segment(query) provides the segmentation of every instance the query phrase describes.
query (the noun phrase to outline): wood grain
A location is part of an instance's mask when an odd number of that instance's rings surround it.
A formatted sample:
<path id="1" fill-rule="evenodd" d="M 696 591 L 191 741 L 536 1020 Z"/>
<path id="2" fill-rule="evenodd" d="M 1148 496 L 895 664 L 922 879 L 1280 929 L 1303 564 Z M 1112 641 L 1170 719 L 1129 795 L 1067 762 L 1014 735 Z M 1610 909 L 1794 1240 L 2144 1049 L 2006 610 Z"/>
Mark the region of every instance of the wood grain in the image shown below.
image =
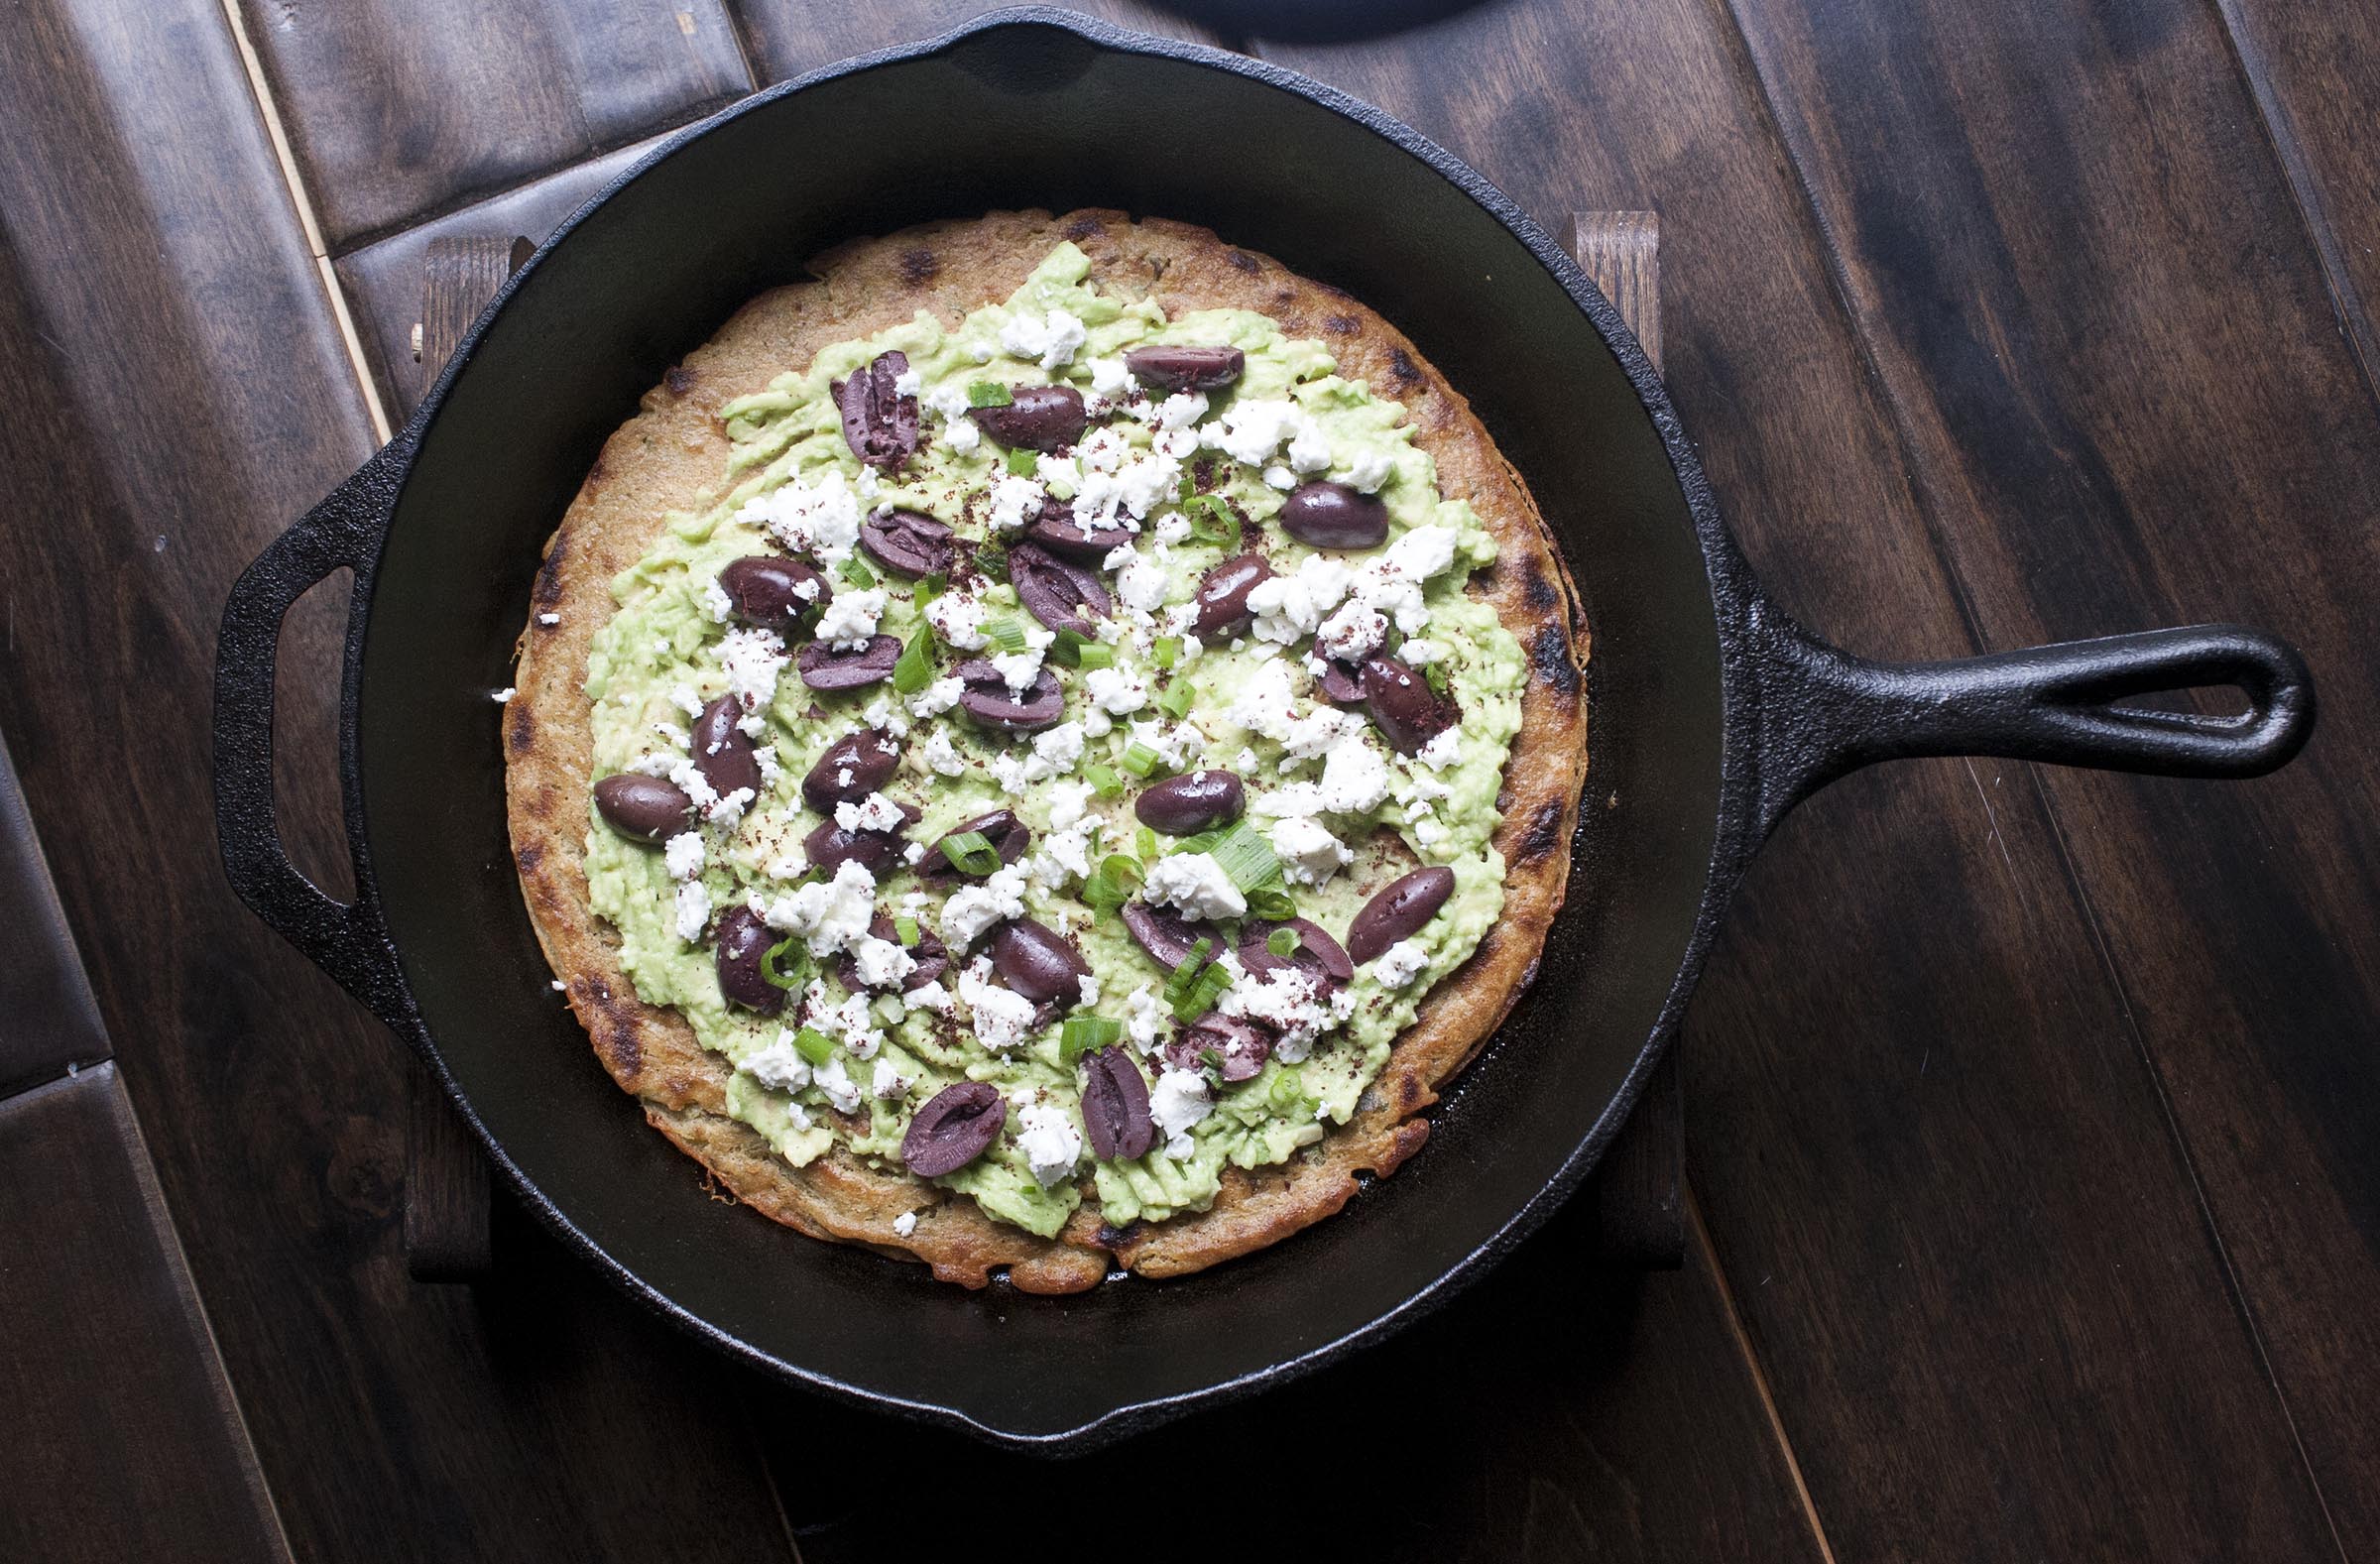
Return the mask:
<path id="1" fill-rule="evenodd" d="M 0 1504 L 0 1557 L 60 1563 L 132 1559 L 287 1560 L 290 1552 L 164 1205 L 132 1109 L 112 1062 L 0 1101 L 0 1469 L 7 1471 L 9 1500 Z"/>
<path id="2" fill-rule="evenodd" d="M 505 1234 L 506 1283 L 489 1289 L 422 1288 L 407 1278 L 398 1229 L 405 1050 L 235 902 L 214 855 L 206 736 L 215 625 L 232 576 L 272 536 L 369 453 L 368 422 L 306 245 L 215 0 L 38 0 L 0 29 L 0 97 L 13 111 L 0 151 L 0 374 L 26 394 L 0 423 L 0 471 L 12 496 L 40 495 L 38 523 L 0 528 L 0 597 L 10 657 L 0 720 L 186 1252 L 296 1555 L 306 1558 L 684 1557 L 734 1548 L 753 1558 L 788 1553 L 759 1460 L 722 1404 L 722 1365 L 663 1332 L 537 1233 Z M 285 636 L 282 703 L 332 726 L 336 622 L 311 641 Z M 327 754 L 291 773 L 284 831 L 336 852 L 336 794 Z"/>
<path id="3" fill-rule="evenodd" d="M 1576 1201 L 1491 1276 L 1433 1318 L 1381 1348 L 1244 1405 L 1222 1408 L 1058 1469 L 773 1391 L 756 1399 L 755 1423 L 774 1460 L 806 1564 L 884 1559 L 892 1535 L 915 1558 L 969 1554 L 1024 1495 L 1057 1480 L 1094 1509 L 1071 1531 L 1085 1551 L 1112 1536 L 1136 1560 L 1212 1561 L 1228 1507 L 1228 1550 L 1249 1557 L 1497 1563 L 1575 1559 L 1817 1564 L 1825 1556 L 1726 1317 L 1705 1250 L 1690 1251 L 1684 1271 L 1649 1275 L 1595 1263 L 1596 1211 Z M 904 1506 L 895 1522 L 846 1471 L 930 1474 L 931 1502 Z M 1152 1482 L 1206 1496 L 1184 1508 L 1150 1500 Z"/>
<path id="4" fill-rule="evenodd" d="M 337 4 L 236 0 L 281 114 L 325 240 L 334 255 L 373 235 L 690 120 L 753 87 L 721 0 L 535 0 L 500 7 L 459 0 L 363 0 Z"/>
<path id="5" fill-rule="evenodd" d="M 995 0 L 902 0 L 895 4 L 847 5 L 818 0 L 727 0 L 741 26 L 755 73 L 762 82 L 776 82 L 863 53 L 930 38 L 978 15 L 1005 8 Z M 1211 30 L 1148 0 L 1075 0 L 1073 10 L 1141 31 L 1211 43 L 1223 42 Z"/>
<path id="6" fill-rule="evenodd" d="M 2380 386 L 2380 330 L 2372 316 L 2380 292 L 2380 150 L 2373 135 L 2375 105 L 2380 105 L 2380 21 L 2368 6 L 2294 3 L 2290 0 L 2216 0 L 2238 60 L 2318 256 L 2336 310 L 2368 387 Z"/>
<path id="7" fill-rule="evenodd" d="M 1983 637 L 1996 646 L 2180 620 L 2236 619 L 2286 631 L 2318 669 L 2325 728 L 2287 773 L 2249 786 L 2208 787 L 2056 772 L 2011 780 L 2012 803 L 2056 831 L 2126 1013 L 2105 1045 L 2144 1057 L 2235 1284 L 2244 1327 L 2276 1378 L 2345 1553 L 2380 1549 L 2380 1167 L 2370 1132 L 2380 1070 L 2380 762 L 2362 738 L 2380 718 L 2380 677 L 2369 637 L 2380 603 L 2380 421 L 2287 174 L 2254 126 L 2257 109 L 2213 10 L 2176 0 L 2109 11 L 2078 0 L 2033 6 L 2021 40 L 1961 5 L 1922 1 L 1846 5 L 1822 29 L 1797 7 L 1738 0 L 1737 9 L 1817 206 L 1839 240 L 1845 292 Z"/>
<path id="8" fill-rule="evenodd" d="M 465 241 L 490 235 L 520 235 L 538 243 L 609 181 L 651 150 L 651 141 L 620 149 L 384 238 L 343 255 L 334 262 L 381 397 L 400 419 L 411 414 L 440 366 L 416 359 L 412 339 L 415 327 L 422 322 L 421 286 L 431 247 L 446 240 Z"/>
<path id="9" fill-rule="evenodd" d="M 2009 1556 L 2299 1554 L 2328 1546 L 2323 1520 L 2173 1138 L 2156 1076 L 2125 1049 L 2127 1002 L 2097 958 L 2088 912 L 2070 896 L 2055 822 L 2019 800 L 2023 770 L 1934 762 L 1851 779 L 1790 819 L 1754 870 L 1689 1017 L 1697 1087 L 1687 1166 L 1828 1534 L 1844 1556 L 1964 1557 L 1984 1538 Z M 1669 380 L 1731 521 L 1787 605 L 1872 655 L 1942 657 L 1978 646 L 1835 286 L 1826 234 L 1806 204 L 1737 35 L 1718 7 L 1670 3 L 1480 9 L 1383 45 L 1260 50 L 1416 121 L 1548 220 L 1579 203 L 1661 210 Z"/>

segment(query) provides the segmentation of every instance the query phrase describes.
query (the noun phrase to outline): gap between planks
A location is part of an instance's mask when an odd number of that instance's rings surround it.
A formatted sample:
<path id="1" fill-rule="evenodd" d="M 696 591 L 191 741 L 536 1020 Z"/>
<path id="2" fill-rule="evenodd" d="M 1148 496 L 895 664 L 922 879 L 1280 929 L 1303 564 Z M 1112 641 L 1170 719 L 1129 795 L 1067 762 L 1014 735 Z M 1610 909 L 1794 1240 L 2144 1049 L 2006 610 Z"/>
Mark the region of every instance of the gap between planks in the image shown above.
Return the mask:
<path id="1" fill-rule="evenodd" d="M 291 199 L 298 216 L 322 289 L 336 322 L 350 370 L 361 395 L 377 443 L 386 444 L 395 429 L 374 380 L 344 293 L 328 255 L 311 198 L 286 133 L 284 122 L 239 9 L 239 0 L 221 0 L 221 7 Z"/>
<path id="2" fill-rule="evenodd" d="M 1703 1215 L 1689 1175 L 1681 1180 L 1690 1242 L 1713 1280 L 1727 1327 L 1788 1473 L 1806 1523 L 1824 1564 L 1838 1563 L 1769 1384 Z"/>

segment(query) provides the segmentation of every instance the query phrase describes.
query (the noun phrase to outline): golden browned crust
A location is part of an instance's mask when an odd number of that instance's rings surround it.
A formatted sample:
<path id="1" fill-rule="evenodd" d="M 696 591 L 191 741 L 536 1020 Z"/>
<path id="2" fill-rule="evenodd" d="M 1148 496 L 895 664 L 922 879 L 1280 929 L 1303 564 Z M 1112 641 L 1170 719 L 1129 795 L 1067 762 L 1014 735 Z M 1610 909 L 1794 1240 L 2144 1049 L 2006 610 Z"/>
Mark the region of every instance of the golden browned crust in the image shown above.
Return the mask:
<path id="1" fill-rule="evenodd" d="M 1090 209 L 1059 216 L 1030 211 L 932 224 L 843 246 L 812 263 L 816 279 L 756 298 L 642 400 L 641 412 L 609 439 L 551 541 L 538 576 L 505 733 L 511 838 L 533 925 L 602 1062 L 661 1130 L 736 1198 L 795 1230 L 928 1263 L 940 1278 L 980 1287 L 998 1269 L 1027 1292 L 1070 1292 L 1094 1286 L 1116 1263 L 1148 1276 L 1186 1273 L 1267 1245 L 1339 1210 L 1356 1191 L 1359 1172 L 1386 1176 L 1428 1138 L 1421 1112 L 1483 1044 L 1529 982 L 1564 890 L 1586 760 L 1584 672 L 1589 641 L 1572 582 L 1527 491 L 1467 406 L 1398 331 L 1358 301 L 1189 225 Z M 590 641 L 611 613 L 610 579 L 645 554 L 666 511 L 690 509 L 720 482 L 730 450 L 718 409 L 837 342 L 873 335 L 928 307 L 947 322 L 1009 295 L 1061 239 L 1081 247 L 1100 289 L 1127 298 L 1153 296 L 1167 311 L 1240 306 L 1272 316 L 1288 335 L 1327 342 L 1345 374 L 1405 405 L 1415 443 L 1434 456 L 1443 493 L 1470 501 L 1502 549 L 1497 563 L 1473 582 L 1521 644 L 1530 665 L 1519 732 L 1505 774 L 1496 843 L 1507 863 L 1504 909 L 1469 963 L 1436 986 L 1350 1122 L 1287 1163 L 1251 1174 L 1228 1167 L 1212 1210 L 1116 1232 L 1103 1227 L 1093 1196 L 1050 1241 L 988 1219 L 972 1202 L 926 1182 L 877 1170 L 839 1148 L 796 1170 L 724 1110 L 728 1063 L 702 1049 L 677 1014 L 639 1003 L 618 962 L 618 934 L 592 913 L 584 874 L 593 715 L 582 688 Z M 905 1239 L 892 1225 L 911 1210 L 919 1220 Z"/>

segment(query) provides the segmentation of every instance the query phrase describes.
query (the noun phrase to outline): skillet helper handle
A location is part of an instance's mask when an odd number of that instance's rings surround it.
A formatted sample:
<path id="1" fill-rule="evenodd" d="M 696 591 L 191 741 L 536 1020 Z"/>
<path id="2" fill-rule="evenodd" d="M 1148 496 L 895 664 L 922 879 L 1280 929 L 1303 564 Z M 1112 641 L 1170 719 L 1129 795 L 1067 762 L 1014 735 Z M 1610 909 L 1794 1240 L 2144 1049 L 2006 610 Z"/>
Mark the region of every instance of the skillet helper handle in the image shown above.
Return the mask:
<path id="1" fill-rule="evenodd" d="M 386 939 L 377 903 L 364 889 L 354 904 L 336 902 L 292 865 L 280 836 L 275 809 L 273 725 L 279 637 L 284 617 L 302 594 L 341 566 L 355 569 L 359 593 L 368 575 L 411 453 L 411 439 L 401 434 L 277 540 L 242 573 L 229 595 L 218 635 L 213 721 L 213 776 L 218 843 L 232 887 L 251 909 L 389 1024 L 403 1030 L 406 1007 L 393 950 Z M 350 852 L 354 852 L 355 798 L 346 798 Z M 370 884 L 359 863 L 356 884 Z"/>
<path id="2" fill-rule="evenodd" d="M 2207 625 L 2134 633 L 1939 662 L 1887 663 L 1860 659 L 1826 644 L 1771 609 L 1763 629 L 1772 653 L 1763 691 L 1762 828 L 1825 782 L 1875 761 L 1932 756 L 1990 756 L 2178 778 L 2242 779 L 2270 774 L 2295 756 L 2313 731 L 2317 707 L 2311 673 L 2297 651 L 2271 634 L 2235 625 Z M 2128 703 L 2148 694 L 2229 686 L 2243 691 L 2248 709 L 2227 716 L 2158 709 Z"/>

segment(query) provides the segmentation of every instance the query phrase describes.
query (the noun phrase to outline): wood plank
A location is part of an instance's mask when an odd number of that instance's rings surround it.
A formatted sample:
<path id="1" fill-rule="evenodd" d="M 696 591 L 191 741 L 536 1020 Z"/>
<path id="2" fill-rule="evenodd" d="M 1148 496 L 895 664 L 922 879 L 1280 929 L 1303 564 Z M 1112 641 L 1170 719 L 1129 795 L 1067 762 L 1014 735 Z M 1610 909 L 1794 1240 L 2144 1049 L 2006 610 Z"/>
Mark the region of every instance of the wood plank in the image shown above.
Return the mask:
<path id="1" fill-rule="evenodd" d="M 2380 720 L 2380 673 L 2369 645 L 2380 602 L 2380 421 L 2284 169 L 2251 128 L 2257 111 L 2212 9 L 2177 0 L 2108 9 L 2077 0 L 2030 6 L 2021 34 L 1956 2 L 1885 0 L 1836 7 L 1823 27 L 1794 5 L 1738 0 L 1737 9 L 1813 196 L 1839 243 L 1847 298 L 1901 421 L 1981 633 L 1996 646 L 2202 617 L 2268 624 L 2297 640 L 2318 671 L 2325 730 L 2287 773 L 2253 785 L 2213 787 L 2049 772 L 2038 780 L 2128 1006 L 2121 1043 L 2146 1052 L 2346 1553 L 2380 1550 L 2380 1172 L 2370 1133 L 2380 1082 L 2380 763 L 2363 736 Z M 2340 107 L 2368 128 L 2379 99 Z"/>
<path id="2" fill-rule="evenodd" d="M 335 272 L 345 293 L 380 395 L 399 420 L 409 416 L 440 366 L 417 359 L 413 334 L 422 322 L 421 280 L 431 246 L 441 241 L 520 236 L 539 242 L 613 179 L 652 149 L 650 140 L 587 161 L 353 250 L 334 261 Z"/>
<path id="3" fill-rule="evenodd" d="M 778 81 L 863 53 L 932 37 L 978 15 L 1005 8 L 998 0 L 904 0 L 892 4 L 850 5 L 831 0 L 727 0 L 740 22 L 754 70 L 762 82 Z M 1223 42 L 1213 31 L 1152 0 L 1076 0 L 1071 9 L 1141 31 L 1211 43 Z"/>
<path id="4" fill-rule="evenodd" d="M 1851 779 L 1789 820 L 1754 870 L 1689 1019 L 1697 1085 L 1687 1166 L 1828 1534 L 1844 1556 L 1964 1556 L 1985 1536 L 2009 1552 L 2201 1556 L 2247 1536 L 2273 1554 L 2326 1547 L 2322 1520 L 2171 1135 L 2156 1077 L 2126 1047 L 2126 1005 L 2096 958 L 2086 911 L 2068 895 L 2058 832 L 1999 768 L 1931 762 Z M 1670 383 L 1739 536 L 1789 607 L 1874 656 L 1954 655 L 1976 645 L 1829 275 L 1827 251 L 1725 11 L 1693 0 L 1598 4 L 1476 10 L 1380 44 L 1259 50 L 1398 112 L 1469 158 L 1549 223 L 1578 201 L 1661 211 Z"/>
<path id="5" fill-rule="evenodd" d="M 0 740 L 0 927 L 10 932 L 9 958 L 0 964 L 0 1095 L 108 1058 L 111 1050 L 89 985 L 75 951 L 4 740 Z"/>
<path id="6" fill-rule="evenodd" d="M 1465 1297 L 1385 1346 L 1255 1400 L 1199 1415 L 1065 1466 L 1064 1485 L 1095 1506 L 1077 1530 L 1086 1550 L 1100 1533 L 1128 1539 L 1133 1559 L 1203 1561 L 1216 1556 L 1218 1518 L 1149 1498 L 1152 1472 L 1227 1504 L 1233 1547 L 1262 1556 L 1391 1561 L 1666 1560 L 1817 1564 L 1825 1556 L 1746 1362 L 1734 1341 L 1706 1247 L 1690 1250 L 1683 1271 L 1650 1274 L 1596 1263 L 1596 1209 L 1579 1200 Z M 755 1425 L 773 1458 L 806 1564 L 883 1559 L 896 1538 L 905 1557 L 956 1557 L 980 1550 L 988 1518 L 1016 1513 L 1016 1494 L 1036 1492 L 1057 1475 L 1046 1462 L 862 1416 L 811 1398 L 771 1391 L 756 1398 Z M 892 1510 L 843 1475 L 855 1471 L 931 1473 L 932 1500 Z"/>
<path id="7" fill-rule="evenodd" d="M 0 1102 L 0 1468 L 8 1473 L 9 1502 L 0 1504 L 0 1557 L 61 1563 L 135 1558 L 284 1560 L 291 1556 L 115 1066 L 105 1063 Z"/>
<path id="8" fill-rule="evenodd" d="M 0 97 L 13 114 L 0 148 L 0 377 L 33 389 L 0 424 L 0 490 L 41 497 L 40 524 L 0 528 L 0 599 L 12 630 L 0 720 L 197 1282 L 296 1554 L 311 1558 L 505 1556 L 647 1557 L 788 1553 L 758 1457 L 722 1404 L 724 1366 L 663 1331 L 539 1234 L 506 1235 L 506 1283 L 479 1290 L 416 1287 L 405 1274 L 397 1196 L 406 1051 L 237 903 L 215 859 L 207 778 L 212 650 L 221 601 L 236 571 L 283 526 L 369 453 L 369 421 L 217 0 L 34 0 L 0 30 Z M 282 705 L 327 733 L 336 698 L 336 617 L 314 638 L 285 635 Z M 283 828 L 330 857 L 338 836 L 330 758 L 292 769 Z"/>
<path id="9" fill-rule="evenodd" d="M 2380 150 L 2372 133 L 2380 102 L 2380 15 L 2367 5 L 2298 3 L 2294 0 L 2216 0 L 2247 81 L 2321 263 L 2333 301 L 2368 386 L 2380 385 L 2380 330 L 2372 316 L 2380 292 Z"/>
<path id="10" fill-rule="evenodd" d="M 719 0 L 539 0 L 526 7 L 443 0 L 301 6 L 271 0 L 236 0 L 281 114 L 325 241 L 335 255 L 362 240 L 691 119 L 752 89 L 733 27 Z"/>

